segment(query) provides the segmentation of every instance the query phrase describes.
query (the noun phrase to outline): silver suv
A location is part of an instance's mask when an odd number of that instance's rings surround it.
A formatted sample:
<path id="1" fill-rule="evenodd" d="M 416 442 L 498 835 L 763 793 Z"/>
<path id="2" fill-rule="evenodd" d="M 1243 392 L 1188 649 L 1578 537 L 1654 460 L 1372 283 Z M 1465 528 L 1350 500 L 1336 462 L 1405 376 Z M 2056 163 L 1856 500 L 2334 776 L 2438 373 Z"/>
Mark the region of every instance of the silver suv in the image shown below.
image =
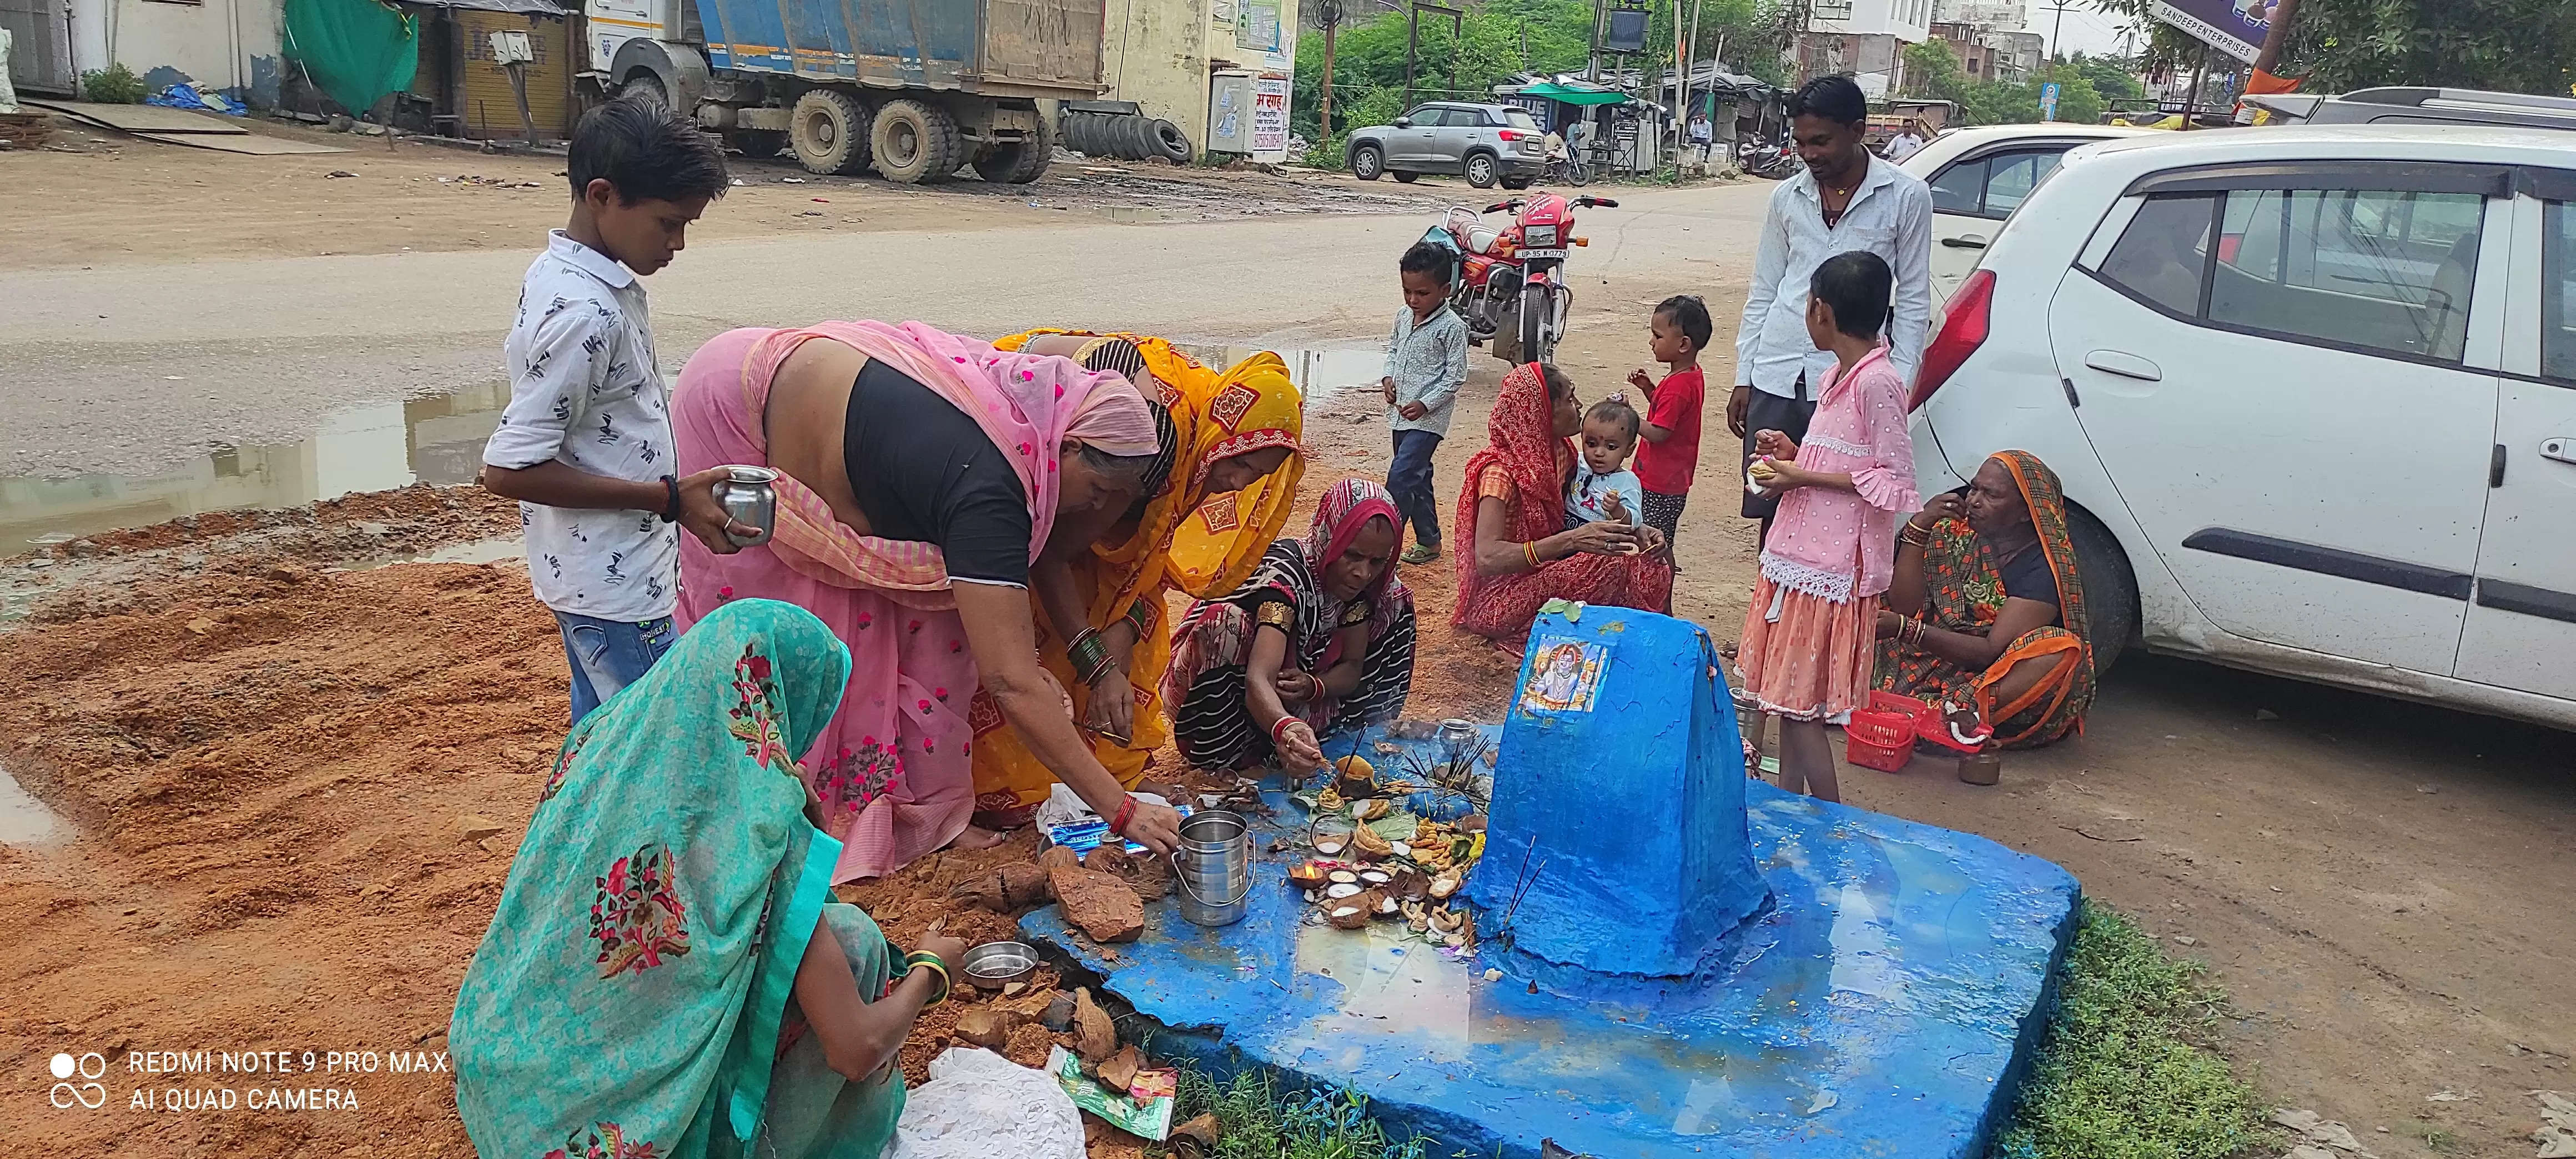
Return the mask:
<path id="1" fill-rule="evenodd" d="M 1389 125 L 1354 129 L 1347 147 L 1347 162 L 1354 176 L 1370 181 L 1390 172 L 1399 182 L 1412 182 L 1424 173 L 1461 174 L 1475 187 L 1525 189 L 1543 172 L 1546 161 L 1545 133 L 1527 110 L 1512 105 L 1435 102 L 1422 104 Z"/>

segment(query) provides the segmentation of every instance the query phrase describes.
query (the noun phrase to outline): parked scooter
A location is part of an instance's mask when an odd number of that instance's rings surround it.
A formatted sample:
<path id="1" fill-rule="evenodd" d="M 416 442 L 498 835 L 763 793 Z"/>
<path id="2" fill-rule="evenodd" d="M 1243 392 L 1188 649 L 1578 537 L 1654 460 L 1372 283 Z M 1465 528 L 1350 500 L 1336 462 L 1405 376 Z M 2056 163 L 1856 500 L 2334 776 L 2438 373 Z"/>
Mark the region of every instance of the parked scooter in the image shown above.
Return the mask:
<path id="1" fill-rule="evenodd" d="M 1513 363 L 1549 361 L 1564 331 L 1573 296 L 1561 272 L 1570 247 L 1588 246 L 1588 239 L 1574 235 L 1574 208 L 1617 207 L 1616 200 L 1586 196 L 1571 198 L 1541 190 L 1478 210 L 1453 205 L 1423 239 L 1459 254 L 1460 268 L 1449 304 L 1466 321 L 1473 342 L 1495 339 L 1488 348 L 1498 357 Z M 1507 212 L 1515 219 L 1499 230 L 1484 223 L 1483 216 Z"/>
<path id="2" fill-rule="evenodd" d="M 1793 143 L 1786 141 L 1775 143 L 1757 135 L 1742 140 L 1737 149 L 1737 166 L 1740 171 L 1768 179 L 1779 180 L 1792 176 L 1804 165 Z"/>

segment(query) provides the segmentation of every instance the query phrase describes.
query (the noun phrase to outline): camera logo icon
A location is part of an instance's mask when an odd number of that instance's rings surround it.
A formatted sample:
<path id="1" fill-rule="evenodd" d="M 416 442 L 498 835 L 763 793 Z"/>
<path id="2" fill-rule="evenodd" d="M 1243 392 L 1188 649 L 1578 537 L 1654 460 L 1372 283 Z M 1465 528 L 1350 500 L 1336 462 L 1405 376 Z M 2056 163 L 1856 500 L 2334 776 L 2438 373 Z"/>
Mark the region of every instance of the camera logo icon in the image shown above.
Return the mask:
<path id="1" fill-rule="evenodd" d="M 69 1109 L 76 1106 L 97 1110 L 105 1105 L 107 1095 L 103 1084 L 95 1081 L 77 1082 L 72 1080 L 96 1080 L 102 1077 L 106 1068 L 106 1059 L 95 1051 L 76 1056 L 69 1053 L 56 1053 L 50 1061 L 50 1072 L 57 1081 L 49 1093 L 49 1101 L 56 1109 Z"/>

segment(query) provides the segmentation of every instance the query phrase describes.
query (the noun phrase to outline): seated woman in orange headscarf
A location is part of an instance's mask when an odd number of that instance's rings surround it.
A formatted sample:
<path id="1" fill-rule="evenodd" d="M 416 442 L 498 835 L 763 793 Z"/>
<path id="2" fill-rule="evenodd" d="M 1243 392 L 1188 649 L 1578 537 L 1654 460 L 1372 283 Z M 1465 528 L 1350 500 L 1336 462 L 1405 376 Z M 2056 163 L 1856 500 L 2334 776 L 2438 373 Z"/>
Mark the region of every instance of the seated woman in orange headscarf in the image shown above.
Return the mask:
<path id="1" fill-rule="evenodd" d="M 1962 745 L 1987 736 L 1999 748 L 2039 747 L 2079 732 L 2096 690 L 2091 627 L 2058 476 L 2029 451 L 2006 450 L 1989 457 L 1966 489 L 1932 497 L 1922 512 L 1901 527 L 1892 585 L 1879 614 L 1876 686 L 1938 705 Z"/>
<path id="2" fill-rule="evenodd" d="M 1259 353 L 1222 372 L 1201 365 L 1159 338 L 1040 330 L 1001 339 L 997 348 L 1072 358 L 1090 370 L 1122 373 L 1136 384 L 1155 413 L 1161 456 L 1134 504 L 1058 522 L 1037 565 L 1038 642 L 1042 663 L 1064 686 L 1102 764 L 1132 790 L 1141 782 L 1149 757 L 1170 735 L 1161 688 L 1173 645 L 1165 596 L 1174 589 L 1196 598 L 1224 595 L 1245 581 L 1286 523 L 1303 469 L 1301 398 L 1278 355 Z M 980 699 L 971 712 L 978 734 L 974 760 L 977 824 L 989 830 L 1025 825 L 1056 779 Z"/>

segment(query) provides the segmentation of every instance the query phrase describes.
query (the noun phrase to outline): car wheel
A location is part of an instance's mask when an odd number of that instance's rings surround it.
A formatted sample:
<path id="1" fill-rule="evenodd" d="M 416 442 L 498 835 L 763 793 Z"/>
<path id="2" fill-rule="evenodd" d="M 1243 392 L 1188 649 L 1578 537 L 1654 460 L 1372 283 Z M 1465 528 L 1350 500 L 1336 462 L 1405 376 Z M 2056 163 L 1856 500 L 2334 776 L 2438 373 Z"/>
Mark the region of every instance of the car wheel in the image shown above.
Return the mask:
<path id="1" fill-rule="evenodd" d="M 1409 184 L 1416 182 L 1421 175 L 1414 171 L 1395 171 L 1390 174 L 1397 182 Z"/>
<path id="2" fill-rule="evenodd" d="M 1352 152 L 1351 166 L 1354 176 L 1364 181 L 1375 181 L 1384 172 L 1383 155 L 1377 147 L 1363 145 Z"/>
<path id="3" fill-rule="evenodd" d="M 1498 166 L 1494 157 L 1490 154 L 1480 152 L 1471 154 L 1466 158 L 1464 172 L 1469 184 L 1477 189 L 1493 188 L 1498 182 Z"/>
<path id="4" fill-rule="evenodd" d="M 871 120 L 867 109 L 853 96 L 840 90 L 815 88 L 801 94 L 790 111 L 789 143 L 800 164 L 813 174 L 842 175 L 861 173 L 869 163 L 868 126 Z"/>
<path id="5" fill-rule="evenodd" d="M 903 98 L 888 102 L 878 110 L 870 140 L 879 173 L 891 181 L 910 184 L 945 180 L 959 168 L 963 144 L 956 123 L 943 107 L 926 102 Z"/>
<path id="6" fill-rule="evenodd" d="M 2140 612 L 2137 584 L 2127 556 L 2116 539 L 2096 518 L 2078 508 L 2069 508 L 2068 523 L 2088 619 L 2097 677 L 2109 671 L 2139 630 Z"/>

